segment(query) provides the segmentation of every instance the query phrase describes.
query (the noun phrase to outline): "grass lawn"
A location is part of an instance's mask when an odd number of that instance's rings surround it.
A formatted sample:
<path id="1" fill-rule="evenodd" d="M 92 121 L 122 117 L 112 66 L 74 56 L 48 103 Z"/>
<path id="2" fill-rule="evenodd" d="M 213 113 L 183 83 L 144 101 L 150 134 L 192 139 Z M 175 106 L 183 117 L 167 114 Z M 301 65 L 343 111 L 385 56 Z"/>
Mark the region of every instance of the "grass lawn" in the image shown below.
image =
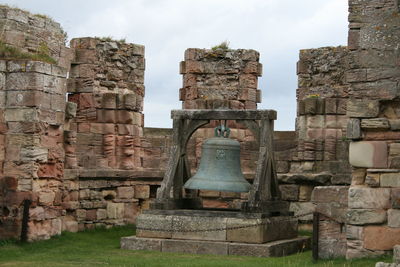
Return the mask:
<path id="1" fill-rule="evenodd" d="M 76 233 L 63 233 L 61 236 L 55 237 L 50 240 L 24 244 L 9 242 L 0 243 L 0 266 L 38 266 L 42 267 L 49 266 L 130 266 L 134 267 L 145 266 L 171 266 L 175 267 L 186 266 L 236 266 L 240 267 L 255 266 L 360 266 L 375 266 L 375 262 L 380 261 L 391 262 L 391 257 L 365 260 L 346 261 L 342 259 L 331 261 L 318 261 L 317 265 L 312 262 L 310 251 L 290 256 L 278 258 L 264 258 L 229 256 L 197 255 L 140 251 L 131 251 L 119 249 L 119 243 L 120 237 L 132 235 L 134 234 L 133 226 L 125 226 L 123 227 L 116 227 L 108 230 L 104 229 L 99 229 Z"/>

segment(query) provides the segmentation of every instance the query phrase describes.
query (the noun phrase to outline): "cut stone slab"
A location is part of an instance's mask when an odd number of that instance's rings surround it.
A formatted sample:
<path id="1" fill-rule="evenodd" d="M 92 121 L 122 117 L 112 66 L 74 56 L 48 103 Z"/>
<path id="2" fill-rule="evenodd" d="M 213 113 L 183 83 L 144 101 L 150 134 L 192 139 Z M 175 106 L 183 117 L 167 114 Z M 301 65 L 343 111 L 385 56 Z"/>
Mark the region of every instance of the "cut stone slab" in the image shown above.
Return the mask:
<path id="1" fill-rule="evenodd" d="M 347 103 L 347 116 L 351 117 L 355 117 L 368 118 L 377 117 L 379 113 L 379 101 L 377 100 L 355 99 L 349 99 Z"/>
<path id="2" fill-rule="evenodd" d="M 226 235 L 227 233 L 226 241 L 249 243 L 263 243 L 271 241 L 293 238 L 297 236 L 297 220 L 282 216 L 283 217 L 275 217 L 263 219 L 250 219 L 228 218 L 227 221 L 227 228 Z M 231 229 L 231 228 L 251 225 L 254 224 L 254 226 L 245 228 Z"/>
<path id="3" fill-rule="evenodd" d="M 366 226 L 364 232 L 364 248 L 371 250 L 392 250 L 395 245 L 400 244 L 400 228 L 393 228 L 385 226 Z"/>
<path id="4" fill-rule="evenodd" d="M 349 209 L 347 213 L 347 223 L 354 225 L 378 224 L 384 223 L 386 221 L 387 217 L 387 213 L 385 210 L 363 209 Z"/>
<path id="5" fill-rule="evenodd" d="M 279 257 L 301 252 L 310 248 L 310 237 L 297 237 L 292 239 L 288 239 L 270 242 L 262 244 L 257 244 L 237 243 L 213 241 L 200 241 L 188 240 L 170 239 L 142 238 L 133 236 L 121 238 L 121 248 L 131 250 L 143 250 L 180 253 L 201 254 L 224 255 L 236 255 L 262 257 Z"/>
<path id="6" fill-rule="evenodd" d="M 384 173 L 386 174 L 381 174 L 380 179 L 380 185 L 383 187 L 400 187 L 400 173 Z"/>
<path id="7" fill-rule="evenodd" d="M 390 195 L 391 193 L 389 188 L 370 188 L 354 187 L 349 188 L 348 204 L 349 208 L 356 209 L 388 209 L 390 206 Z"/>
<path id="8" fill-rule="evenodd" d="M 205 254 L 224 255 L 228 255 L 228 250 L 229 242 L 217 242 L 203 241 L 183 240 L 169 239 L 162 241 L 162 247 L 161 251 L 164 252 L 191 253 L 189 254 Z"/>
<path id="9" fill-rule="evenodd" d="M 262 213 L 246 213 L 230 211 L 182 210 L 149 210 L 142 213 L 137 217 L 136 224 L 138 237 L 154 238 L 167 238 L 192 240 L 225 241 L 249 243 L 263 243 L 271 241 L 297 237 L 297 220 L 289 216 L 281 216 L 269 217 Z"/>
<path id="10" fill-rule="evenodd" d="M 370 168 L 387 168 L 387 143 L 382 141 L 361 141 L 359 142 L 351 142 L 349 149 L 349 160 L 351 165 L 355 167 Z"/>
<path id="11" fill-rule="evenodd" d="M 127 237 L 122 237 L 120 243 L 120 245 L 122 249 L 133 250 L 146 250 L 157 251 L 161 251 L 161 247 L 162 239 L 142 238 L 138 238 L 135 236 L 131 236 Z"/>

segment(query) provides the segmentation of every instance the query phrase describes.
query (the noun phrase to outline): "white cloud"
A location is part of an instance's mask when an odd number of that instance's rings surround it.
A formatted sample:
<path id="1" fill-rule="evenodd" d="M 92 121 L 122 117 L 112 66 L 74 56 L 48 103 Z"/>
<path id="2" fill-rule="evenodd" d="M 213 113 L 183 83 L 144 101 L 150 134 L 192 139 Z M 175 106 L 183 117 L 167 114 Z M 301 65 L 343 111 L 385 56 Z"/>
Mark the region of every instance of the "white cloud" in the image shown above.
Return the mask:
<path id="1" fill-rule="evenodd" d="M 146 70 L 145 125 L 155 127 L 171 127 L 170 108 L 180 108 L 181 104 L 178 98 L 178 91 L 182 84 L 182 79 L 179 73 L 179 61 L 183 60 L 184 49 L 191 47 L 210 47 L 225 40 L 229 40 L 233 48 L 257 49 L 261 54 L 261 61 L 264 66 L 264 75 L 260 79 L 259 86 L 263 91 L 264 98 L 260 108 L 274 108 L 279 112 L 275 128 L 280 130 L 293 129 L 296 109 L 295 93 L 297 86 L 297 80 L 295 69 L 299 49 L 333 45 L 346 45 L 347 27 L 347 0 L 339 0 L 197 0 L 95 0 L 88 1 L 74 0 L 6 0 L 5 2 L 40 13 L 46 13 L 61 23 L 68 32 L 70 37 L 91 36 L 112 36 L 116 38 L 124 38 L 128 41 L 145 45 L 146 49 Z"/>

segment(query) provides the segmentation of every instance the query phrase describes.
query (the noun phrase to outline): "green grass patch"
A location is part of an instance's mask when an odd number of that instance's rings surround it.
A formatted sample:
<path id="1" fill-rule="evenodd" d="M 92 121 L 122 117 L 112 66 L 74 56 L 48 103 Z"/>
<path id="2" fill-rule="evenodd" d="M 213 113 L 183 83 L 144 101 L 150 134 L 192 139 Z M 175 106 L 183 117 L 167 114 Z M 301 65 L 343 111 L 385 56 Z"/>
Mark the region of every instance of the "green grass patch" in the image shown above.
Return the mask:
<path id="1" fill-rule="evenodd" d="M 95 36 L 95 38 L 101 41 L 106 42 L 117 42 L 125 44 L 126 43 L 126 39 L 124 38 L 119 39 L 115 39 L 111 36 L 99 37 Z"/>
<path id="2" fill-rule="evenodd" d="M 0 246 L 0 266 L 38 266 L 42 267 L 53 266 L 132 266 L 136 267 L 147 266 L 155 267 L 160 266 L 170 266 L 177 267 L 190 266 L 192 267 L 215 266 L 245 267 L 250 266 L 290 266 L 294 267 L 313 266 L 357 266 L 355 267 L 375 266 L 375 262 L 380 261 L 391 262 L 389 257 L 384 258 L 368 259 L 349 261 L 342 259 L 327 261 L 319 261 L 315 265 L 312 261 L 310 251 L 305 252 L 285 257 L 277 258 L 265 258 L 230 256 L 197 255 L 174 253 L 166 253 L 143 251 L 138 251 L 120 250 L 119 245 L 120 237 L 134 235 L 134 226 L 125 226 L 123 227 L 116 227 L 109 229 L 98 229 L 77 233 L 63 233 L 61 236 L 55 237 L 50 240 L 24 244 L 12 242 Z"/>
<path id="3" fill-rule="evenodd" d="M 229 41 L 225 41 L 221 42 L 221 43 L 217 45 L 212 47 L 211 49 L 214 51 L 218 49 L 220 49 L 224 50 L 224 51 L 229 49 L 229 43 L 230 45 Z"/>
<path id="4" fill-rule="evenodd" d="M 48 48 L 44 43 L 40 44 L 38 53 L 29 53 L 21 51 L 19 48 L 7 45 L 0 41 L 0 59 L 7 59 L 14 60 L 12 59 L 23 60 L 28 60 L 41 61 L 53 64 L 57 63 L 55 62 L 57 61 L 47 54 L 49 52 Z"/>

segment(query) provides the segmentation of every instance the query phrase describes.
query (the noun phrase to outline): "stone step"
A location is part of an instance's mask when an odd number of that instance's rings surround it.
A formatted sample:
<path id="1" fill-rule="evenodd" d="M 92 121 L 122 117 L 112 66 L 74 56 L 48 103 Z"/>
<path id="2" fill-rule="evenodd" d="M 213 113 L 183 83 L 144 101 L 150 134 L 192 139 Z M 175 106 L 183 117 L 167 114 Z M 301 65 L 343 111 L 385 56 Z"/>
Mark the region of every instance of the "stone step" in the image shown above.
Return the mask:
<path id="1" fill-rule="evenodd" d="M 266 257 L 279 257 L 301 252 L 310 249 L 310 237 L 300 237 L 270 242 L 262 244 L 235 243 L 227 242 L 205 241 L 201 241 L 173 239 L 144 238 L 133 236 L 128 237 L 122 237 L 120 243 L 122 249 L 133 250 L 144 250 L 181 253 L 198 254 L 227 255 Z"/>

